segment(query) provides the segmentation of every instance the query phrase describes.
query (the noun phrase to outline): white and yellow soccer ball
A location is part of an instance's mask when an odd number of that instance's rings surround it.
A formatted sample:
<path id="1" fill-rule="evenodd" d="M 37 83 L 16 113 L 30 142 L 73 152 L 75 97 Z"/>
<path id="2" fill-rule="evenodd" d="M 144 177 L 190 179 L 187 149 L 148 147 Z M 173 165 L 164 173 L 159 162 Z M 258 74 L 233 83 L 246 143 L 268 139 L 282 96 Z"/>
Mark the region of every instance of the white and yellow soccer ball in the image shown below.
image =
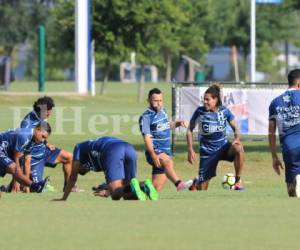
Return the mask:
<path id="1" fill-rule="evenodd" d="M 222 178 L 222 187 L 225 189 L 234 189 L 235 179 L 235 175 L 231 173 L 226 173 Z"/>

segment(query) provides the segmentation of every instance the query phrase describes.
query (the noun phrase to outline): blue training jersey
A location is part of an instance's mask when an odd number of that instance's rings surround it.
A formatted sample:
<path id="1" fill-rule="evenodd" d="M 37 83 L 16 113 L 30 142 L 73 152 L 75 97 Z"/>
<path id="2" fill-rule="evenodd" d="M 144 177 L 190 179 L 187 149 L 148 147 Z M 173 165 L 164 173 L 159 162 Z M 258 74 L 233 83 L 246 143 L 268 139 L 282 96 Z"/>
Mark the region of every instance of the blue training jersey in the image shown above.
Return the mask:
<path id="1" fill-rule="evenodd" d="M 32 149 L 34 142 L 32 141 L 33 133 L 33 129 L 29 129 L 17 128 L 19 129 L 14 129 L 8 130 L 2 133 L 0 133 L 0 152 L 2 152 L 6 154 L 9 158 L 13 159 L 14 157 L 14 152 L 29 153 Z"/>
<path id="2" fill-rule="evenodd" d="M 35 111 L 31 111 L 33 112 L 28 113 L 21 122 L 20 127 L 23 128 L 33 128 L 37 126 L 41 121 L 44 121 L 40 118 L 39 118 Z"/>
<path id="3" fill-rule="evenodd" d="M 300 136 L 300 90 L 290 89 L 273 99 L 269 107 L 269 119 L 275 119 L 278 127 L 279 136 L 283 151 L 287 151 L 295 148 L 300 147 L 300 141 L 297 136 Z"/>
<path id="4" fill-rule="evenodd" d="M 223 146 L 228 140 L 226 134 L 226 130 L 227 122 L 233 121 L 234 116 L 229 109 L 223 106 L 219 106 L 217 112 L 207 111 L 204 106 L 199 106 L 195 111 L 190 121 L 191 124 L 198 125 L 200 150 L 201 154 L 212 154 Z"/>
<path id="5" fill-rule="evenodd" d="M 80 164 L 85 165 L 91 170 L 96 172 L 103 171 L 103 168 L 101 162 L 101 155 L 102 155 L 107 152 L 106 151 L 106 147 L 112 143 L 119 142 L 124 142 L 123 140 L 113 137 L 102 137 L 94 140 L 90 140 L 82 142 L 76 145 L 74 152 L 73 160 L 77 160 L 80 161 Z M 114 152 L 110 152 L 108 153 L 114 154 Z"/>
<path id="6" fill-rule="evenodd" d="M 167 113 L 166 113 L 165 109 L 161 109 L 161 110 L 157 112 L 153 110 L 149 108 L 140 116 L 139 121 L 140 130 L 143 136 L 146 135 L 150 135 L 152 138 L 155 153 L 161 153 L 163 152 L 169 155 L 171 154 L 171 149 L 170 144 L 171 146 L 170 135 L 170 125 Z"/>

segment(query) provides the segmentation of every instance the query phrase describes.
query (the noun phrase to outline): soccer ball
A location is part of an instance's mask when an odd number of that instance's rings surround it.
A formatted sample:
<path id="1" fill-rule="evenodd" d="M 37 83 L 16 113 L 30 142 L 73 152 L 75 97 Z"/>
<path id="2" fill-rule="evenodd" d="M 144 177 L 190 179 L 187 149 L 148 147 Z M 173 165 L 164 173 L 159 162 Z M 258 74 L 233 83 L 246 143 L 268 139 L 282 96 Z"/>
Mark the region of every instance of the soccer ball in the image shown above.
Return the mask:
<path id="1" fill-rule="evenodd" d="M 224 189 L 234 189 L 235 179 L 235 175 L 231 173 L 227 173 L 223 176 L 222 181 L 222 185 Z"/>

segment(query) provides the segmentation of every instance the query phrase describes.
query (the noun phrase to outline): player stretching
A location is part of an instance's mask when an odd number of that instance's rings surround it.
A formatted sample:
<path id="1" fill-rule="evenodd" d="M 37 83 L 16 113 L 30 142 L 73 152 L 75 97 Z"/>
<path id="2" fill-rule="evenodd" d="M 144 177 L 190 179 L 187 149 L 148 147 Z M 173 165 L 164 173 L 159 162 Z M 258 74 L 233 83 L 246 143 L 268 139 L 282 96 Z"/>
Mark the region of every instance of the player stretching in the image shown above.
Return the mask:
<path id="1" fill-rule="evenodd" d="M 105 176 L 106 182 L 108 186 L 108 190 L 113 200 L 118 200 L 122 198 L 128 200 L 135 199 L 142 200 L 146 200 L 148 195 L 149 200 L 158 200 L 158 195 L 150 180 L 145 180 L 143 187 L 144 192 L 141 190 L 140 185 L 136 178 L 136 161 L 137 157 L 134 148 L 128 143 L 117 138 L 111 137 L 103 137 L 95 140 L 84 141 L 76 145 L 74 149 L 73 156 L 72 172 L 66 187 L 63 197 L 60 199 L 56 199 L 56 201 L 63 200 L 67 200 L 71 190 L 77 179 L 78 174 L 84 175 L 91 170 L 97 172 L 103 171 Z"/>
<path id="2" fill-rule="evenodd" d="M 279 175 L 283 166 L 277 155 L 276 148 L 276 127 L 278 127 L 279 136 L 285 168 L 285 179 L 287 186 L 288 195 L 291 197 L 296 197 L 300 198 L 300 139 L 299 141 L 300 132 L 300 69 L 296 69 L 289 72 L 288 77 L 288 89 L 284 93 L 273 99 L 269 107 L 269 143 L 272 156 L 272 164 L 275 172 Z"/>
<path id="3" fill-rule="evenodd" d="M 35 143 L 43 143 L 47 135 L 47 131 L 48 123 L 40 123 L 33 129 L 21 129 L 9 130 L 0 134 L 0 176 L 4 177 L 7 172 L 12 175 L 14 179 L 23 185 L 30 187 L 34 191 L 40 193 L 48 182 L 48 177 L 36 183 L 31 181 L 23 172 L 20 167 L 19 162 L 20 158 L 24 155 L 25 159 L 25 162 L 29 163 L 28 158 L 30 161 L 30 152 L 32 148 Z"/>
<path id="4" fill-rule="evenodd" d="M 243 166 L 244 152 L 243 147 L 240 141 L 240 136 L 238 127 L 235 122 L 233 114 L 226 107 L 222 106 L 221 95 L 221 88 L 217 85 L 211 85 L 206 91 L 204 95 L 204 105 L 197 108 L 192 117 L 187 132 L 188 156 L 188 160 L 192 165 L 196 160 L 196 154 L 193 149 L 193 138 L 192 134 L 196 125 L 198 125 L 199 133 L 200 155 L 199 174 L 198 178 L 190 188 L 190 190 L 207 190 L 210 179 L 216 175 L 216 168 L 219 160 L 234 161 L 234 165 L 236 174 L 236 182 L 234 188 L 236 190 L 242 190 L 240 177 L 241 177 Z M 226 135 L 226 123 L 228 122 L 234 132 L 234 138 L 233 142 L 229 142 Z"/>
<path id="5" fill-rule="evenodd" d="M 44 166 L 54 168 L 57 164 L 61 163 L 63 164 L 64 180 L 64 188 L 71 173 L 72 154 L 63 149 L 58 148 L 52 145 L 41 143 L 34 146 L 31 153 L 31 179 L 35 182 L 39 182 L 43 177 Z M 52 113 L 52 111 L 55 106 L 54 102 L 52 98 L 47 96 L 45 96 L 38 99 L 33 105 L 33 110 L 25 116 L 21 123 L 20 128 L 33 128 L 41 121 L 48 119 Z M 81 191 L 75 185 L 71 191 L 75 192 Z"/>
<path id="6" fill-rule="evenodd" d="M 143 137 L 146 149 L 145 153 L 147 162 L 152 166 L 152 180 L 153 184 L 158 191 L 162 190 L 166 182 L 167 178 L 175 184 L 177 191 L 185 188 L 185 183 L 178 178 L 174 168 L 170 145 L 170 128 L 175 128 L 181 126 L 185 126 L 185 122 L 181 121 L 169 122 L 168 116 L 163 106 L 163 94 L 157 87 L 148 92 L 148 100 L 149 106 L 139 119 L 140 130 Z"/>

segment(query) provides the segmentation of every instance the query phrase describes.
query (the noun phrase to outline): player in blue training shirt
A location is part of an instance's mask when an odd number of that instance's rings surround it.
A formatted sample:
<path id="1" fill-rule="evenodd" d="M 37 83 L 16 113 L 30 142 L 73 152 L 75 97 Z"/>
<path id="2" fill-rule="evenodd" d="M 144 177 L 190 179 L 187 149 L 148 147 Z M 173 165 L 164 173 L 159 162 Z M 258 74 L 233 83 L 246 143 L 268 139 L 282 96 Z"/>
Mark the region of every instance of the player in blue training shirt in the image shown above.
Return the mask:
<path id="1" fill-rule="evenodd" d="M 31 181 L 23 172 L 20 166 L 19 162 L 23 154 L 25 158 L 25 162 L 29 163 L 30 159 L 30 153 L 34 144 L 39 143 L 43 143 L 47 135 L 47 131 L 48 123 L 40 123 L 33 129 L 25 129 L 19 128 L 17 129 L 13 129 L 0 133 L 0 176 L 4 177 L 6 173 L 11 173 L 15 180 L 16 180 L 23 185 L 30 187 L 33 191 L 38 192 L 42 192 L 43 188 L 44 188 L 48 181 L 48 177 L 36 183 Z"/>
<path id="2" fill-rule="evenodd" d="M 177 191 L 185 188 L 185 183 L 179 179 L 174 169 L 171 150 L 171 133 L 170 129 L 181 126 L 186 126 L 184 122 L 182 121 L 169 122 L 168 116 L 163 106 L 163 96 L 161 90 L 154 88 L 148 92 L 148 100 L 149 106 L 145 112 L 140 116 L 139 121 L 140 128 L 144 141 L 146 149 L 145 153 L 147 162 L 152 166 L 152 180 L 153 184 L 158 191 L 162 190 L 166 182 L 167 178 L 175 184 Z"/>
<path id="3" fill-rule="evenodd" d="M 209 87 L 204 94 L 204 105 L 197 108 L 192 117 L 187 132 L 188 156 L 188 160 L 192 165 L 196 160 L 196 155 L 193 148 L 193 135 L 192 135 L 194 128 L 198 125 L 199 134 L 200 154 L 199 174 L 198 178 L 190 188 L 190 190 L 207 190 L 210 179 L 216 175 L 216 170 L 219 160 L 234 161 L 234 164 L 236 176 L 236 182 L 234 188 L 236 190 L 242 190 L 240 177 L 241 177 L 243 166 L 244 152 L 243 147 L 240 141 L 240 136 L 238 127 L 235 122 L 233 114 L 226 107 L 222 106 L 221 95 L 221 88 L 216 84 Z M 226 125 L 228 122 L 234 132 L 234 142 L 229 142 L 226 135 Z"/>
<path id="4" fill-rule="evenodd" d="M 104 137 L 93 140 L 85 141 L 78 144 L 74 147 L 73 157 L 72 172 L 66 187 L 63 197 L 60 199 L 56 199 L 56 201 L 63 200 L 67 200 L 72 187 L 77 180 L 78 173 L 79 174 L 83 175 L 90 171 L 100 172 L 104 172 L 105 177 L 109 192 L 113 200 L 126 199 L 133 199 L 146 200 L 147 196 L 152 200 L 158 200 L 158 195 L 150 180 L 145 180 L 143 187 L 144 192 L 141 190 L 140 185 L 136 178 L 136 162 L 137 158 L 136 153 L 131 144 L 114 137 Z"/>
<path id="5" fill-rule="evenodd" d="M 288 195 L 291 197 L 296 197 L 300 198 L 300 142 L 299 138 L 300 134 L 300 69 L 296 69 L 289 72 L 288 77 L 288 89 L 284 93 L 273 99 L 269 107 L 269 135 L 268 133 L 270 149 L 272 156 L 272 164 L 275 171 L 279 176 L 282 168 L 283 170 L 283 166 L 277 155 L 276 148 L 276 127 L 278 127 L 279 136 L 285 169 L 285 179 L 287 186 Z"/>
<path id="6" fill-rule="evenodd" d="M 64 178 L 65 179 L 64 188 L 71 173 L 72 155 L 71 153 L 64 150 L 56 147 L 52 145 L 42 143 L 34 146 L 31 153 L 31 177 L 34 182 L 39 182 L 43 178 L 44 166 L 55 168 L 57 164 L 61 163 L 63 164 Z M 40 121 L 43 121 L 50 117 L 52 110 L 55 105 L 52 97 L 45 96 L 38 99 L 33 105 L 33 111 L 27 114 L 22 121 L 20 127 L 23 128 L 32 128 L 36 126 Z M 81 191 L 75 185 L 71 191 L 75 192 Z"/>

